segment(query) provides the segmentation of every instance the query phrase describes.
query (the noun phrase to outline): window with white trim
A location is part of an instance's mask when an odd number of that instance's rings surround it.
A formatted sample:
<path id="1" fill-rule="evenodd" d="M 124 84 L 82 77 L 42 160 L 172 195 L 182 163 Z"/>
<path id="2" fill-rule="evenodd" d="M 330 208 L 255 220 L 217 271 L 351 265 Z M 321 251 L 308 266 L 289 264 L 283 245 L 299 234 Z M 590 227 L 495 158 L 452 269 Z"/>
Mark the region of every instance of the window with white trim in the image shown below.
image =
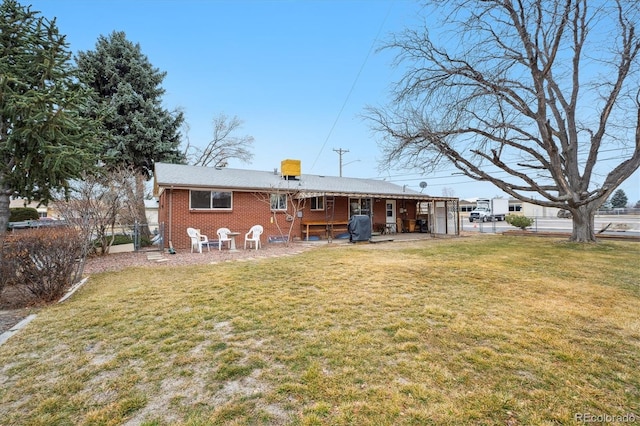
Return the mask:
<path id="1" fill-rule="evenodd" d="M 319 197 L 314 197 L 310 198 L 310 210 L 315 211 L 313 210 L 320 211 L 324 210 L 324 196 L 317 196 Z"/>
<path id="2" fill-rule="evenodd" d="M 270 194 L 270 206 L 271 210 L 287 210 L 287 194 L 279 194 L 275 193 L 277 194 Z"/>
<path id="3" fill-rule="evenodd" d="M 215 210 L 232 210 L 232 192 L 222 191 L 208 191 L 190 190 L 190 209 Z"/>

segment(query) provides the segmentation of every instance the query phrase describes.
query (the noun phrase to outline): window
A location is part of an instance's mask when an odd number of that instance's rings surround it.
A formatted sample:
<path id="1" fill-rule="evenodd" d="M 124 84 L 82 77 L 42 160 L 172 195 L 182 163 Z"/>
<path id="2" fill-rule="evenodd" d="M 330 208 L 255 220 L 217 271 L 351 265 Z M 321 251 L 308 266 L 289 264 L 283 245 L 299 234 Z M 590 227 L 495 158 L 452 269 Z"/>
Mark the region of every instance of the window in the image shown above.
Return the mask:
<path id="1" fill-rule="evenodd" d="M 356 214 L 371 215 L 371 198 L 349 198 L 349 205 L 350 206 L 349 213 L 349 217 Z"/>
<path id="2" fill-rule="evenodd" d="M 271 194 L 270 197 L 270 204 L 271 210 L 287 210 L 287 194 Z"/>
<path id="3" fill-rule="evenodd" d="M 219 210 L 221 209 L 230 210 L 232 207 L 232 192 L 212 191 L 198 191 L 192 190 L 190 193 L 190 209 L 215 209 Z"/>
<path id="4" fill-rule="evenodd" d="M 313 210 L 324 210 L 324 197 L 320 196 L 321 197 L 314 197 L 310 198 L 310 209 Z"/>
<path id="5" fill-rule="evenodd" d="M 389 202 L 387 202 L 386 205 L 386 214 L 387 218 L 393 218 L 395 215 L 395 203 Z"/>

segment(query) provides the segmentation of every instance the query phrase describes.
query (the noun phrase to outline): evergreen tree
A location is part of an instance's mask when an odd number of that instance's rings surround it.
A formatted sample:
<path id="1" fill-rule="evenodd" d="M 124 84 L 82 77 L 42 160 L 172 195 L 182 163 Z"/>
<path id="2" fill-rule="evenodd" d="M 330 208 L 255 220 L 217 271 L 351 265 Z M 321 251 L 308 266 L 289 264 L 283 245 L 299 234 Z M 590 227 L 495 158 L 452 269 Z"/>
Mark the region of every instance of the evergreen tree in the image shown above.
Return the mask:
<path id="1" fill-rule="evenodd" d="M 614 194 L 611 199 L 611 204 L 613 208 L 624 208 L 626 207 L 628 203 L 628 199 L 625 193 L 622 189 L 618 189 Z"/>
<path id="2" fill-rule="evenodd" d="M 99 148 L 95 135 L 95 122 L 82 117 L 81 111 L 88 101 L 87 92 L 78 84 L 67 43 L 64 36 L 59 33 L 55 20 L 51 21 L 14 0 L 4 0 L 0 6 L 0 234 L 5 233 L 10 214 L 9 203 L 11 195 L 46 203 L 52 199 L 57 190 L 68 190 L 68 183 L 95 164 Z"/>
<path id="3" fill-rule="evenodd" d="M 123 167 L 132 168 L 138 175 L 137 186 L 138 220 L 144 222 L 144 182 L 152 176 L 155 162 L 184 162 L 184 157 L 179 148 L 180 142 L 180 134 L 179 129 L 183 121 L 183 113 L 176 111 L 168 111 L 162 107 L 162 97 L 165 92 L 161 85 L 166 74 L 153 66 L 141 50 L 140 45 L 128 41 L 124 32 L 114 32 L 107 37 L 100 36 L 93 51 L 79 52 L 76 59 L 80 74 L 81 81 L 93 89 L 92 117 L 103 116 L 106 144 L 104 161 L 107 167 L 114 169 Z"/>

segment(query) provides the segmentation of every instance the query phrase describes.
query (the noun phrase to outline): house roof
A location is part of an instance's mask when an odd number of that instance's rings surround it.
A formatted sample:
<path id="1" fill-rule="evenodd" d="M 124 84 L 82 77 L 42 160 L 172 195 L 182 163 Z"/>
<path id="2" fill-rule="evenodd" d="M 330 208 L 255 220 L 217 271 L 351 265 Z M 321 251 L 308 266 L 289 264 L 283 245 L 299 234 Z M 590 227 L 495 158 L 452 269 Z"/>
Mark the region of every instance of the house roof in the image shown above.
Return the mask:
<path id="1" fill-rule="evenodd" d="M 179 189 L 212 188 L 239 191 L 274 191 L 278 190 L 295 191 L 298 197 L 305 198 L 325 195 L 391 198 L 402 199 L 430 200 L 437 199 L 455 199 L 448 197 L 435 197 L 420 193 L 405 187 L 381 180 L 302 174 L 299 178 L 289 180 L 284 178 L 276 171 L 262 171 L 227 168 L 218 168 L 162 163 L 156 163 L 154 177 L 155 192 L 159 195 L 164 189 L 171 188 Z"/>
<path id="2" fill-rule="evenodd" d="M 27 203 L 26 199 L 22 198 L 18 198 L 14 199 L 10 199 L 10 203 L 9 208 L 16 208 L 29 207 L 34 208 L 40 212 L 46 212 L 48 209 L 47 205 L 41 204 L 37 201 L 33 201 L 29 203 Z"/>

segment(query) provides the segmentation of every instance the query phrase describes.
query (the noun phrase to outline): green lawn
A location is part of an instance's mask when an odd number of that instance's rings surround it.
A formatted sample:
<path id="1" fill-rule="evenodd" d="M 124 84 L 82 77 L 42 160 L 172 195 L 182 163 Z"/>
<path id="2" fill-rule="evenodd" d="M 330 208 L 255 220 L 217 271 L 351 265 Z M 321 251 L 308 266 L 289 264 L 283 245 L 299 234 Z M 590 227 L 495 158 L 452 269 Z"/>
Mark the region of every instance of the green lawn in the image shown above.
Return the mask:
<path id="1" fill-rule="evenodd" d="M 497 236 L 405 243 L 328 245 L 291 257 L 178 268 L 138 268 L 92 276 L 86 286 L 65 303 L 41 310 L 37 318 L 0 348 L 0 425 L 82 424 L 205 425 L 213 424 L 374 425 L 476 424 L 517 425 L 576 424 L 576 415 L 640 416 L 640 244 L 618 242 L 578 245 L 551 239 Z"/>

